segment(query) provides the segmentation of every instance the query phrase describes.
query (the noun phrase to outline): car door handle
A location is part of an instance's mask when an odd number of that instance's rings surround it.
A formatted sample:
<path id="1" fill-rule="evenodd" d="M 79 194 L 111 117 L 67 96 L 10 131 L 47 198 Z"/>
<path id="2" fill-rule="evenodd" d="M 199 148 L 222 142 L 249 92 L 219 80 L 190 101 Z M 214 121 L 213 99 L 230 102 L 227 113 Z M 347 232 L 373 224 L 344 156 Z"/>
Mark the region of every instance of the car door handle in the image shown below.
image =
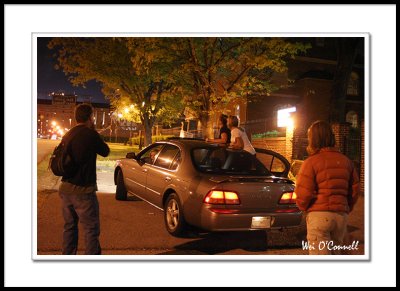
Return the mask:
<path id="1" fill-rule="evenodd" d="M 165 181 L 167 182 L 171 182 L 169 181 L 173 180 L 169 177 L 165 177 Z"/>
<path id="2" fill-rule="evenodd" d="M 143 169 L 143 172 L 146 173 L 147 173 L 148 169 Z"/>

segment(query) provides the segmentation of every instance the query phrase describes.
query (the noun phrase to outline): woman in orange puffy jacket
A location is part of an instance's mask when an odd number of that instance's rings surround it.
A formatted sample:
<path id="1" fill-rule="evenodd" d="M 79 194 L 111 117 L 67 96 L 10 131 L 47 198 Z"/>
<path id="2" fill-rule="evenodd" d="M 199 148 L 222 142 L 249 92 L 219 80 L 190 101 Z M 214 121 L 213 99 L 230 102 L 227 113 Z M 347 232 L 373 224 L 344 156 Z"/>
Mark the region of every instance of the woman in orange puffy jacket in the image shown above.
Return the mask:
<path id="1" fill-rule="evenodd" d="M 334 148 L 335 144 L 335 139 L 330 124 L 324 121 L 317 121 L 312 124 L 308 130 L 308 145 L 307 150 L 309 157 L 304 161 L 296 178 L 296 183 L 295 192 L 297 196 L 296 202 L 299 209 L 306 212 L 307 232 L 307 243 L 303 244 L 303 248 L 306 244 L 310 255 L 320 255 L 339 254 L 346 246 L 343 245 L 345 235 L 347 231 L 347 225 L 348 213 L 352 211 L 353 207 L 357 200 L 359 193 L 359 181 L 358 174 L 351 160 Z"/>

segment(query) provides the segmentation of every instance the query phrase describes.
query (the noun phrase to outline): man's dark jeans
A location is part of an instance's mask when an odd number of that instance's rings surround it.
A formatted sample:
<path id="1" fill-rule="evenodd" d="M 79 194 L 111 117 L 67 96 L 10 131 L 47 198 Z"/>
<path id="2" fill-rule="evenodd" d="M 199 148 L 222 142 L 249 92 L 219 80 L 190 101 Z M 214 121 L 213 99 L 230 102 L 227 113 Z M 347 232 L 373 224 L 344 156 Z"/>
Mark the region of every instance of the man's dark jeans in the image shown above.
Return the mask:
<path id="1" fill-rule="evenodd" d="M 60 198 L 61 196 L 64 221 L 63 244 L 63 248 L 62 255 L 76 255 L 78 246 L 78 222 L 80 221 L 83 227 L 85 238 L 86 249 L 85 250 L 85 255 L 101 255 L 101 249 L 99 241 L 100 230 L 99 209 L 99 205 L 95 192 L 90 194 L 64 194 L 60 193 Z"/>

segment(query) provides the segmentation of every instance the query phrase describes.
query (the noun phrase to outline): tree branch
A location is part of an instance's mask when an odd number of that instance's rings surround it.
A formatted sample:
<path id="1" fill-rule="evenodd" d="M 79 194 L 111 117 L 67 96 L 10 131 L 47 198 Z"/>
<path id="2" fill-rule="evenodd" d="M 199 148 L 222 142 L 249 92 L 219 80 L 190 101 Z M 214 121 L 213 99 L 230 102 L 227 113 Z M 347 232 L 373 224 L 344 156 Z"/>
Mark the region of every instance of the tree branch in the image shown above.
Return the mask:
<path id="1" fill-rule="evenodd" d="M 229 93 L 233 88 L 245 75 L 251 67 L 252 66 L 246 66 L 242 72 L 240 73 L 239 74 L 233 82 L 231 82 L 231 83 L 226 91 Z"/>

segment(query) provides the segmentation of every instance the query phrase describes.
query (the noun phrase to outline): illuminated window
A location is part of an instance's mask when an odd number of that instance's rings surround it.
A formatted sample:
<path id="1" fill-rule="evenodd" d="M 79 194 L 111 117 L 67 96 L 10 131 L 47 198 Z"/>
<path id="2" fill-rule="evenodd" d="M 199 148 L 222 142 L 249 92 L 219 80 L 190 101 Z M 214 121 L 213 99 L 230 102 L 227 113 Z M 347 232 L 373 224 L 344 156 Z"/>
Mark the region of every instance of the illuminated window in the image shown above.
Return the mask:
<path id="1" fill-rule="evenodd" d="M 358 94 L 359 88 L 359 77 L 357 73 L 353 72 L 352 71 L 350 78 L 348 82 L 347 90 L 347 94 L 349 95 L 353 95 L 357 96 L 359 93 Z"/>
<path id="2" fill-rule="evenodd" d="M 352 111 L 351 111 L 346 114 L 346 122 L 350 123 L 352 128 L 358 128 L 358 116 L 356 112 Z"/>

